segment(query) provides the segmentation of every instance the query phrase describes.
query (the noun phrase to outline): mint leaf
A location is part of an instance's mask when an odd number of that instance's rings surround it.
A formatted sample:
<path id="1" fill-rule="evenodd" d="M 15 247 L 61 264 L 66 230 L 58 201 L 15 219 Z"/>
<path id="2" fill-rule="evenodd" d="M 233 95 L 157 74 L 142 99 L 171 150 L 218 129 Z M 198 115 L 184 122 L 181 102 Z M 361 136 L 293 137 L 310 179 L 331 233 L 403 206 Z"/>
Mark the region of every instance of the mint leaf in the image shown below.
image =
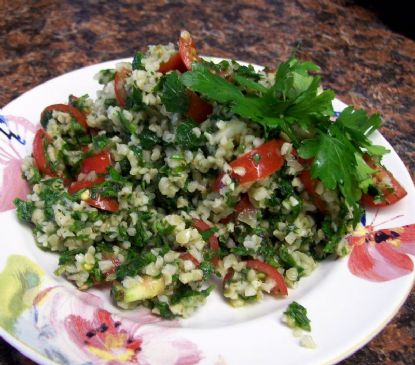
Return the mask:
<path id="1" fill-rule="evenodd" d="M 165 105 L 167 112 L 184 113 L 188 111 L 189 105 L 189 98 L 186 92 L 186 88 L 185 88 L 176 72 L 172 72 L 165 76 L 165 80 L 163 84 L 163 91 L 161 97 L 161 102 Z"/>

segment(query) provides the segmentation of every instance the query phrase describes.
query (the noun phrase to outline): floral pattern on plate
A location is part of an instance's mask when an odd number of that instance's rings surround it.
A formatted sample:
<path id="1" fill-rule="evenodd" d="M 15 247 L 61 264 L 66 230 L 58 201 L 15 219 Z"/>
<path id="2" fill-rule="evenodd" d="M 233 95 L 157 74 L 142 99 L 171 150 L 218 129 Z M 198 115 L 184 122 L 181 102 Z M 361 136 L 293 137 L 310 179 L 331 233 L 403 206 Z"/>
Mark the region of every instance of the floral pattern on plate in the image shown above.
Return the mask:
<path id="1" fill-rule="evenodd" d="M 8 258 L 5 268 L 0 274 L 0 285 L 3 295 L 0 305 L 0 325 L 22 342 L 54 361 L 64 364 L 106 364 L 110 365 L 129 364 L 191 365 L 199 363 L 202 357 L 200 350 L 191 341 L 176 337 L 171 328 L 159 326 L 156 328 L 148 325 L 162 321 L 145 310 L 139 310 L 129 319 L 117 315 L 104 308 L 104 302 L 95 295 L 59 285 L 53 287 L 39 266 L 25 256 L 13 255 Z"/>

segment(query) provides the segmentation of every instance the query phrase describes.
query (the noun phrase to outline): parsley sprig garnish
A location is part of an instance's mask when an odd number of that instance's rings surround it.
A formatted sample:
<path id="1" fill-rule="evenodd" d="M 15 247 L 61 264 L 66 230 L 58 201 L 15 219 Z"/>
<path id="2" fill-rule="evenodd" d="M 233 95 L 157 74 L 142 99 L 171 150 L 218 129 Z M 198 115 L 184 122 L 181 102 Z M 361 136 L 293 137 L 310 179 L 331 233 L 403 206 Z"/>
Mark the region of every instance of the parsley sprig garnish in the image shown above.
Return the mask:
<path id="1" fill-rule="evenodd" d="M 266 87 L 256 81 L 239 76 L 229 81 L 217 75 L 208 64 L 194 63 L 191 71 L 184 73 L 181 77 L 181 82 L 188 88 L 199 93 L 206 99 L 228 105 L 233 112 L 241 117 L 262 125 L 266 134 L 274 130 L 282 132 L 289 137 L 298 151 L 300 157 L 311 160 L 311 177 L 321 180 L 327 189 L 338 189 L 354 213 L 356 220 L 360 214 L 358 202 L 364 189 L 364 182 L 370 175 L 370 169 L 361 157 L 366 153 L 372 156 L 381 156 L 388 151 L 381 146 L 374 146 L 367 136 L 380 127 L 381 119 L 377 113 L 369 117 L 364 110 L 355 110 L 351 107 L 346 108 L 334 123 L 330 118 L 334 115 L 332 104 L 335 94 L 332 90 L 322 90 L 321 79 L 316 73 L 320 70 L 318 66 L 310 62 L 302 62 L 294 57 L 280 65 L 276 73 L 275 82 L 271 87 Z M 237 85 L 243 86 L 256 92 L 248 93 Z"/>

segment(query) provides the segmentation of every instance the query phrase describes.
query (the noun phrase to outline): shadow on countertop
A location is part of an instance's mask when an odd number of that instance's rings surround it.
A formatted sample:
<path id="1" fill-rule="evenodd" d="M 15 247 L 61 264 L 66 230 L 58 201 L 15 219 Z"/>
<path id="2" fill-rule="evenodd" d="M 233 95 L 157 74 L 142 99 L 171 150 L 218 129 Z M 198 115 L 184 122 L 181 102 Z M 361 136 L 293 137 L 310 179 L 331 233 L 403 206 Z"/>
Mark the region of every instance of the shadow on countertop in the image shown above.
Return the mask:
<path id="1" fill-rule="evenodd" d="M 415 24 L 413 20 L 413 13 L 411 10 L 413 5 L 413 1 L 397 0 L 393 1 L 387 0 L 347 0 L 346 5 L 356 5 L 361 6 L 375 13 L 384 24 L 394 31 L 402 34 L 415 40 Z"/>

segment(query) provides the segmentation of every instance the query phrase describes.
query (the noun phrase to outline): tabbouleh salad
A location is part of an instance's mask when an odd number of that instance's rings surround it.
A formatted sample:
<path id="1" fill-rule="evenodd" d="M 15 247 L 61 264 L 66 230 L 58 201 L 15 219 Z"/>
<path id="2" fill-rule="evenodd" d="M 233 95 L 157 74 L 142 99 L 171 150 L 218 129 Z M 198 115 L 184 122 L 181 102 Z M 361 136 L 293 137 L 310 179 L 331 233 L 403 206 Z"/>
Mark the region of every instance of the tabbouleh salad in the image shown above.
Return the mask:
<path id="1" fill-rule="evenodd" d="M 95 77 L 102 87 L 94 101 L 87 95 L 77 97 L 70 95 L 67 104 L 49 105 L 41 114 L 41 127 L 35 137 L 32 154 L 24 160 L 23 175 L 33 188 L 26 201 L 15 199 L 19 219 L 31 225 L 37 245 L 42 249 L 60 253 L 56 274 L 64 276 L 82 290 L 95 286 L 110 285 L 114 304 L 126 309 L 145 306 L 165 318 L 188 317 L 212 292 L 211 278 L 215 276 L 221 280 L 223 297 L 234 307 L 261 300 L 265 294 L 283 296 L 316 268 L 318 262 L 331 255 L 346 255 L 348 250 L 343 237 L 357 225 L 363 212 L 362 205 L 381 206 L 394 203 L 405 195 L 405 190 L 379 162 L 386 149 L 372 144 L 367 136 L 380 126 L 381 117 L 347 107 L 333 123 L 333 91 L 321 89 L 318 65 L 293 58 L 279 65 L 276 72 L 261 70 L 232 61 L 223 61 L 217 64 L 200 58 L 190 34 L 183 30 L 176 48 L 174 44 L 149 46 L 145 53 L 137 52 L 131 62 L 118 63 L 114 69 L 101 70 Z"/>

